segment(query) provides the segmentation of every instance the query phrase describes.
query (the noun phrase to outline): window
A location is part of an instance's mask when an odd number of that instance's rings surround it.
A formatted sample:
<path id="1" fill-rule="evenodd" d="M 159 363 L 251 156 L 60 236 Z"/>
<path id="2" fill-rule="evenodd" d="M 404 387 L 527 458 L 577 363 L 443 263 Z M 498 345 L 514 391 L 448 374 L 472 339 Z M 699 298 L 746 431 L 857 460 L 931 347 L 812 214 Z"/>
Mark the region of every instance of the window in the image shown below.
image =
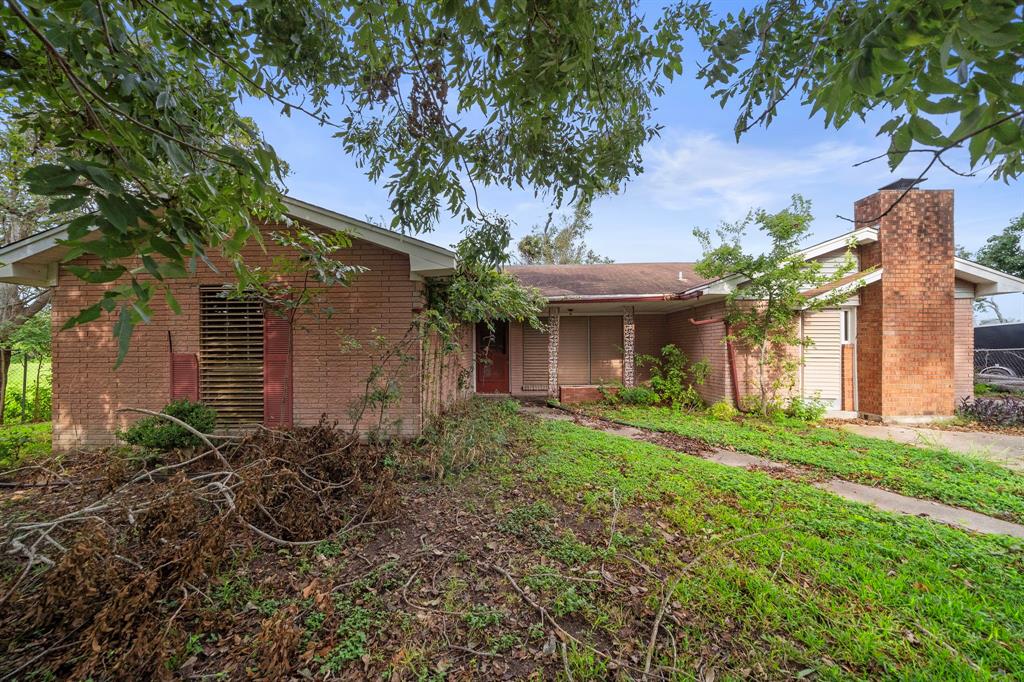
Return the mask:
<path id="1" fill-rule="evenodd" d="M 853 342 L 855 337 L 855 322 L 854 309 L 850 308 L 841 308 L 841 340 L 843 344 L 848 344 Z"/>
<path id="2" fill-rule="evenodd" d="M 201 287 L 200 292 L 200 347 L 199 368 L 200 380 L 199 393 L 200 400 L 213 408 L 218 413 L 218 428 L 232 428 L 264 421 L 264 312 L 262 302 L 254 299 L 228 298 L 226 290 L 221 287 Z"/>

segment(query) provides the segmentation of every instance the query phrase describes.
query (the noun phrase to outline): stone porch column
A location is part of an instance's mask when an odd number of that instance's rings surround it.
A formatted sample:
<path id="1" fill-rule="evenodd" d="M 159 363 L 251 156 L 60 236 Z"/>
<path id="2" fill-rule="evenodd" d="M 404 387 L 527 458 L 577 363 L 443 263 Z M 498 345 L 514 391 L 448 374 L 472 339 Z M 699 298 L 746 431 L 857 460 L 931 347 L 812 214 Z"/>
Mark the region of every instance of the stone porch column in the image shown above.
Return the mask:
<path id="1" fill-rule="evenodd" d="M 548 396 L 554 399 L 558 399 L 558 357 L 559 335 L 559 314 L 556 308 L 548 317 Z"/>
<path id="2" fill-rule="evenodd" d="M 634 313 L 632 309 L 627 309 L 623 315 L 623 385 L 628 388 L 635 386 L 635 324 Z"/>

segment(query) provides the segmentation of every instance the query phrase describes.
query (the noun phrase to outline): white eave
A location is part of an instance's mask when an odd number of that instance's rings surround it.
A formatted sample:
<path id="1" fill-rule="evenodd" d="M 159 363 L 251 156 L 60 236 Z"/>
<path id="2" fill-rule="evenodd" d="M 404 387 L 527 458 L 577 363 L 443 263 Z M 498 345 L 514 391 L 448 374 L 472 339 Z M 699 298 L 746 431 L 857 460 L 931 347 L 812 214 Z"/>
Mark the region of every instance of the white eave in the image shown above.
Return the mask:
<path id="1" fill-rule="evenodd" d="M 852 246 L 856 246 L 878 241 L 878 229 L 874 227 L 864 227 L 838 236 L 820 243 L 807 247 L 800 252 L 806 261 Z M 699 292 L 709 296 L 731 294 L 745 279 L 740 275 L 730 275 L 692 288 L 681 293 L 687 294 Z"/>
<path id="2" fill-rule="evenodd" d="M 955 274 L 957 278 L 973 283 L 975 287 L 975 298 L 1003 294 L 1024 292 L 1024 279 L 1019 278 L 983 265 L 961 258 L 955 257 Z"/>
<path id="3" fill-rule="evenodd" d="M 808 301 L 814 301 L 830 295 L 848 294 L 852 297 L 862 287 L 882 280 L 883 268 L 876 268 L 862 276 L 854 278 L 850 281 L 817 294 L 808 298 Z"/>
<path id="4" fill-rule="evenodd" d="M 394 251 L 408 254 L 410 259 L 410 269 L 412 274 L 425 277 L 446 275 L 454 273 L 456 254 L 450 250 L 413 237 L 379 227 L 363 221 L 290 197 L 285 197 L 283 201 L 288 210 L 288 215 L 298 220 L 334 230 L 345 231 L 360 239 Z"/>
<path id="5" fill-rule="evenodd" d="M 868 227 L 855 230 L 801 250 L 806 261 L 851 246 L 857 246 L 878 241 L 878 227 Z"/>
<path id="6" fill-rule="evenodd" d="M 418 278 L 453 274 L 455 266 L 455 252 L 412 237 L 395 232 L 286 196 L 283 201 L 289 216 L 302 222 L 333 230 L 345 231 L 354 237 L 409 256 L 411 277 Z M 38 287 L 55 286 L 58 266 L 68 251 L 68 247 L 60 243 L 67 238 L 67 227 L 56 227 L 7 245 L 0 248 L 0 281 Z"/>

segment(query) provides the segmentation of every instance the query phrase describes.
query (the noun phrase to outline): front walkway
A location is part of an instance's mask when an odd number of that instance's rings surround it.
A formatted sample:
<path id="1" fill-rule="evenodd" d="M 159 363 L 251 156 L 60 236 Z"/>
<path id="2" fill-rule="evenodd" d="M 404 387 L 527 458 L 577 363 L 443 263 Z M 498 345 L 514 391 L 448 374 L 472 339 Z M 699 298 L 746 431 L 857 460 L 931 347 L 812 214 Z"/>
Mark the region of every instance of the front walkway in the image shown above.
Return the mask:
<path id="1" fill-rule="evenodd" d="M 1017 471 L 1024 471 L 1024 436 L 982 431 L 950 431 L 930 428 L 858 423 L 856 424 L 845 424 L 840 427 L 851 432 L 864 436 L 924 447 L 943 448 L 951 451 L 980 457 Z"/>
<path id="2" fill-rule="evenodd" d="M 871 505 L 885 511 L 923 517 L 949 525 L 981 533 L 1007 535 L 1024 539 L 1024 526 L 953 506 L 906 496 L 881 489 L 835 478 L 818 481 L 809 481 L 810 484 L 849 500 Z M 668 447 L 651 431 L 595 418 L 580 418 L 561 410 L 539 405 L 525 405 L 521 408 L 525 413 L 547 419 L 575 421 L 585 426 L 635 440 L 650 441 L 653 436 L 661 447 Z M 787 464 L 731 450 L 714 448 L 704 453 L 683 453 L 703 457 L 727 466 L 751 469 L 769 470 L 798 476 L 806 474 L 806 470 Z"/>

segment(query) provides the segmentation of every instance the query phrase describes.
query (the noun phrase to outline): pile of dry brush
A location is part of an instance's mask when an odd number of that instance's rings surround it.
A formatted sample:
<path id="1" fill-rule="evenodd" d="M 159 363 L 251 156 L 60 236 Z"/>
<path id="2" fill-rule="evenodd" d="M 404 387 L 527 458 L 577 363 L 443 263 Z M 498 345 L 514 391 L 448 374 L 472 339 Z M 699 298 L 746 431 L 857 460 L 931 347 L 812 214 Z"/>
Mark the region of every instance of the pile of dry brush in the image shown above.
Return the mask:
<path id="1" fill-rule="evenodd" d="M 204 437 L 205 451 L 181 456 L 178 461 L 131 471 L 113 459 L 105 467 L 98 493 L 71 510 L 46 518 L 4 520 L 0 529 L 4 558 L 3 573 L 11 576 L 0 595 L 0 680 L 24 675 L 45 659 L 48 668 L 66 678 L 137 679 L 167 676 L 166 660 L 181 648 L 183 635 L 174 622 L 183 612 L 201 605 L 210 581 L 234 546 L 254 542 L 291 546 L 311 544 L 364 526 L 389 522 L 396 501 L 392 469 L 385 464 L 385 451 L 361 445 L 353 435 L 322 419 L 317 426 L 275 431 L 261 429 L 239 440 Z M 61 495 L 69 483 L 61 482 L 49 489 L 48 495 Z"/>

